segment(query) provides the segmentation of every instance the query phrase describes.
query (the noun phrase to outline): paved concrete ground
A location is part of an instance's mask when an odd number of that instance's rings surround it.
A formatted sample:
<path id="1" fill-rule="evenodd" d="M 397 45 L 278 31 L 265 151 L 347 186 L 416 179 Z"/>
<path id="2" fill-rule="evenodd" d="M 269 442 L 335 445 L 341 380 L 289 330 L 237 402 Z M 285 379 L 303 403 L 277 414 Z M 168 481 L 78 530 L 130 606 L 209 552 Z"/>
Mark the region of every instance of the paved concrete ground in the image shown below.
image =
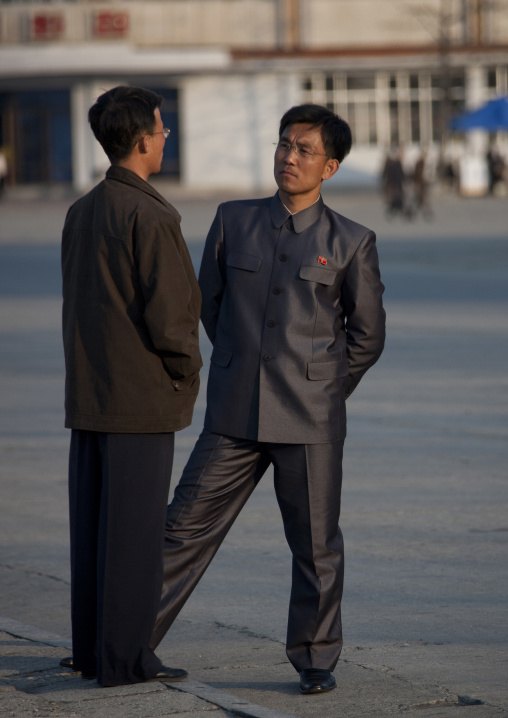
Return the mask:
<path id="1" fill-rule="evenodd" d="M 0 477 L 1 481 L 0 580 L 0 716 L 25 716 L 141 718 L 156 716 L 198 717 L 209 711 L 219 716 L 327 718 L 380 718 L 393 715 L 498 717 L 508 714 L 507 608 L 508 378 L 508 200 L 504 198 L 464 199 L 449 194 L 434 198 L 435 220 L 387 221 L 377 195 L 346 192 L 325 197 L 336 210 L 377 229 L 388 316 L 388 338 L 385 353 L 348 403 L 349 431 L 345 454 L 342 526 L 346 543 L 346 584 L 343 609 L 346 648 L 335 672 L 339 688 L 320 698 L 299 696 L 296 675 L 284 656 L 284 639 L 291 564 L 269 474 L 262 481 L 207 573 L 160 647 L 159 654 L 166 664 L 188 668 L 191 680 L 170 687 L 159 683 L 105 690 L 59 668 L 58 659 L 69 653 L 69 581 L 66 470 L 68 434 L 63 428 L 63 371 L 60 333 L 59 234 L 70 197 L 12 194 L 0 203 Z M 160 188 L 179 208 L 193 257 L 198 264 L 204 236 L 220 197 L 190 198 L 161 183 Z M 177 479 L 202 424 L 205 396 L 201 392 L 193 426 L 178 435 L 173 484 Z M 205 359 L 211 348 L 203 338 Z"/>

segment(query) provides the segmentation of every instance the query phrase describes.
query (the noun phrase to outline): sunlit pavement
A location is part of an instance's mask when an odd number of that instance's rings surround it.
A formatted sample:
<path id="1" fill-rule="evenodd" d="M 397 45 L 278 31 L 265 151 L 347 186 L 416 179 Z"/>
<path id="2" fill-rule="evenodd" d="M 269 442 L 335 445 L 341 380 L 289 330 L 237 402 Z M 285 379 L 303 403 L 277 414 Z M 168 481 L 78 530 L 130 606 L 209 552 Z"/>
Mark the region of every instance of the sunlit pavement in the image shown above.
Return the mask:
<path id="1" fill-rule="evenodd" d="M 390 715 L 449 716 L 456 709 L 477 717 L 506 715 L 508 703 L 507 673 L 506 562 L 508 531 L 508 201 L 506 197 L 466 199 L 450 193 L 433 192 L 433 220 L 387 218 L 379 195 L 371 192 L 345 191 L 324 196 L 333 208 L 377 231 L 388 320 L 386 351 L 348 403 L 349 433 L 345 450 L 342 525 L 346 544 L 346 586 L 343 606 L 344 652 L 335 672 L 338 688 L 325 696 L 299 696 L 296 674 L 285 657 L 284 640 L 291 567 L 269 474 L 263 480 L 158 652 L 165 663 L 189 669 L 190 682 L 172 688 L 159 684 L 105 690 L 59 668 L 58 658 L 69 654 L 69 575 L 66 471 L 69 434 L 63 427 L 63 367 L 60 327 L 59 235 L 71 196 L 52 193 L 9 193 L 0 203 L 0 478 L 1 482 L 0 589 L 0 715 L 17 716 L 197 716 L 212 709 L 219 715 L 373 718 Z M 218 203 L 235 195 L 196 198 L 159 182 L 158 188 L 178 207 L 194 261 L 199 266 L 203 240 Z M 203 384 L 192 427 L 178 434 L 173 481 L 174 486 L 202 425 L 209 344 L 203 337 Z"/>

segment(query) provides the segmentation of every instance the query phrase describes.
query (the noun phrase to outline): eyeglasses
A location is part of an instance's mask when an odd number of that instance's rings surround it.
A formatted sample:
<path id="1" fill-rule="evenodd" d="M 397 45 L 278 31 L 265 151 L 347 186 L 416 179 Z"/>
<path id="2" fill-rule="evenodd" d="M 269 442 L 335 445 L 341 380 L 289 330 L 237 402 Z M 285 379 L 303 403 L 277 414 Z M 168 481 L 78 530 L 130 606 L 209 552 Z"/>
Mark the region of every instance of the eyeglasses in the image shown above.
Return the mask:
<path id="1" fill-rule="evenodd" d="M 305 159 L 309 159 L 315 156 L 323 156 L 327 157 L 327 154 L 321 153 L 316 152 L 310 148 L 303 146 L 297 144 L 293 145 L 289 142 L 281 139 L 278 143 L 273 143 L 275 147 L 275 152 L 279 154 L 286 154 L 290 152 L 290 151 L 294 151 L 296 155 L 301 157 Z"/>
<path id="2" fill-rule="evenodd" d="M 163 130 L 158 132 L 155 132 L 151 133 L 152 135 L 159 134 L 163 134 L 164 138 L 167 139 L 170 133 L 170 129 L 166 128 L 163 128 Z"/>

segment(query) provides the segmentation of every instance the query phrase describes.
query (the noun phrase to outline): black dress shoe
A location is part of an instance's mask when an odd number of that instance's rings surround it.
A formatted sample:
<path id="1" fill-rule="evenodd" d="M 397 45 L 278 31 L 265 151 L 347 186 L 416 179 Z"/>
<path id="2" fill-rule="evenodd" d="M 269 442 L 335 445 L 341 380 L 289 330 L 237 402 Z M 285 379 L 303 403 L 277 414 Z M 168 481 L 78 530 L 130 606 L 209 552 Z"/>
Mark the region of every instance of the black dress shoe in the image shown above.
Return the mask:
<path id="1" fill-rule="evenodd" d="M 330 671 L 322 669 L 310 668 L 312 669 L 305 669 L 300 672 L 300 691 L 304 694 L 314 694 L 327 692 L 333 690 L 336 686 L 336 682 L 334 676 Z"/>
<path id="2" fill-rule="evenodd" d="M 59 665 L 64 668 L 67 668 L 74 671 L 73 657 L 74 656 L 70 656 L 64 658 L 60 660 Z M 96 679 L 96 673 L 81 672 L 83 678 L 89 680 Z"/>
<path id="3" fill-rule="evenodd" d="M 167 666 L 161 666 L 161 670 L 152 678 L 148 679 L 153 681 L 157 680 L 162 681 L 170 681 L 170 682 L 183 680 L 188 677 L 188 672 L 183 669 L 166 667 Z"/>
<path id="4" fill-rule="evenodd" d="M 160 671 L 150 680 L 171 681 L 177 681 L 185 679 L 188 675 L 187 671 L 180 669 L 176 669 L 164 666 L 162 666 Z M 68 668 L 74 671 L 73 656 L 62 658 L 59 663 L 61 667 Z M 96 673 L 92 673 L 82 672 L 82 676 L 84 679 L 91 680 L 96 678 Z"/>

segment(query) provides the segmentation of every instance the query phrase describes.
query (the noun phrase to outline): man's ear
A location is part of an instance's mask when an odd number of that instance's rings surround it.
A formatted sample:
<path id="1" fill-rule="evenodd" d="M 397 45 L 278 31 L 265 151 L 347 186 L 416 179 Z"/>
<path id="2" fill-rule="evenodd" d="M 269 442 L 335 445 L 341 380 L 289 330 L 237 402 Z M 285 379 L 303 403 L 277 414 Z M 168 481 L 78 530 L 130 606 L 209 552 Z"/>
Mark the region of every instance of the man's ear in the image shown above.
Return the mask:
<path id="1" fill-rule="evenodd" d="M 333 158 L 327 160 L 325 167 L 323 172 L 322 181 L 325 181 L 329 179 L 338 171 L 340 164 L 338 160 Z"/>
<path id="2" fill-rule="evenodd" d="M 151 139 L 149 135 L 142 135 L 136 144 L 137 147 L 140 154 L 146 154 L 149 150 L 149 145 L 150 139 Z"/>

